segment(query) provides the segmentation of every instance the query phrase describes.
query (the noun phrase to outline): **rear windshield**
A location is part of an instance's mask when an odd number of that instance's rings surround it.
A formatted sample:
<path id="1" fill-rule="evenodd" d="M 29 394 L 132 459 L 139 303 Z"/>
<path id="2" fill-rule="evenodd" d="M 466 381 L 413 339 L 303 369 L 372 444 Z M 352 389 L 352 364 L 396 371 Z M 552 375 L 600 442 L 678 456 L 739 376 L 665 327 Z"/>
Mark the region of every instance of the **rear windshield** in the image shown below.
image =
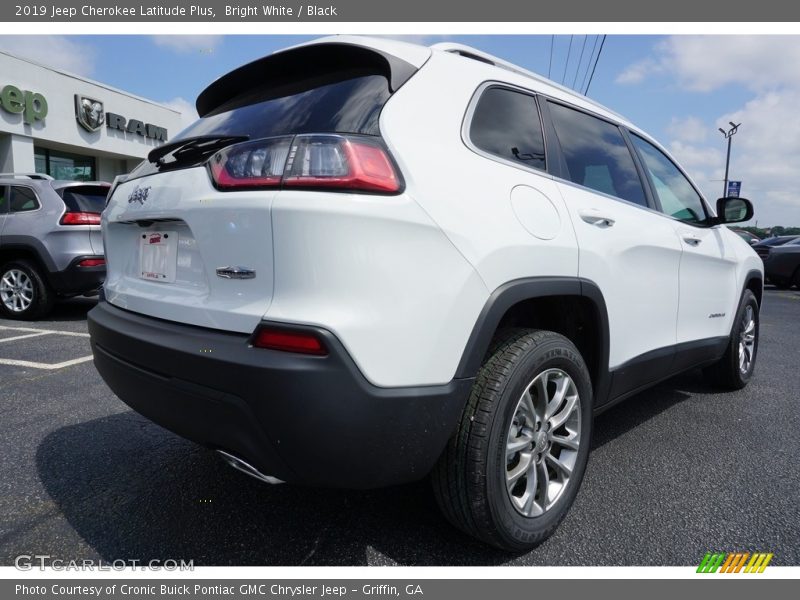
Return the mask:
<path id="1" fill-rule="evenodd" d="M 265 95 L 274 96 L 274 91 L 255 91 L 231 103 L 240 106 L 223 112 L 216 112 L 199 120 L 182 132 L 176 139 L 207 135 L 244 136 L 255 139 L 285 134 L 306 133 L 349 133 L 379 135 L 378 120 L 381 109 L 391 94 L 386 76 L 373 74 L 346 79 L 294 93 L 264 99 Z"/>
<path id="2" fill-rule="evenodd" d="M 75 186 L 73 187 L 63 188 L 60 194 L 66 206 L 68 212 L 81 212 L 100 213 L 104 210 L 106 203 L 106 197 L 109 188 L 102 186 Z"/>

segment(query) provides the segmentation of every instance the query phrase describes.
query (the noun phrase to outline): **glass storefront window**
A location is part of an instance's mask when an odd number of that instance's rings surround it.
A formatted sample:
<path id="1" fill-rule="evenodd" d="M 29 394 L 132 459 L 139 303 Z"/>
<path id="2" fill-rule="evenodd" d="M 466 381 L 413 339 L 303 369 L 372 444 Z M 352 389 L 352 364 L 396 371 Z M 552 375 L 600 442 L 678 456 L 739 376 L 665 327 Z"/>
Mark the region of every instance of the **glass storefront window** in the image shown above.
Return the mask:
<path id="1" fill-rule="evenodd" d="M 92 181 L 96 180 L 96 163 L 94 157 L 84 156 L 43 148 L 36 147 L 34 154 L 36 172 L 47 174 L 59 180 Z"/>

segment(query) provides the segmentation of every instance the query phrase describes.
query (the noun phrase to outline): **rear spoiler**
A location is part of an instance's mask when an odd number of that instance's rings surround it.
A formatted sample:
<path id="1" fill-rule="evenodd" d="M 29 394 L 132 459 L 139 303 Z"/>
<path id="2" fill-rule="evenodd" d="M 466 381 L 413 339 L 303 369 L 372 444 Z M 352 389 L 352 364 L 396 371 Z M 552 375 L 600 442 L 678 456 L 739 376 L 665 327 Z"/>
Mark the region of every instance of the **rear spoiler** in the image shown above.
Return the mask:
<path id="1" fill-rule="evenodd" d="M 238 68 L 219 78 L 202 91 L 195 102 L 200 117 L 223 112 L 249 104 L 256 98 L 260 101 L 297 93 L 319 86 L 360 76 L 376 74 L 384 75 L 389 83 L 390 91 L 395 92 L 417 71 L 416 67 L 402 59 L 380 50 L 359 45 L 339 42 L 333 42 L 300 46 L 262 58 Z"/>

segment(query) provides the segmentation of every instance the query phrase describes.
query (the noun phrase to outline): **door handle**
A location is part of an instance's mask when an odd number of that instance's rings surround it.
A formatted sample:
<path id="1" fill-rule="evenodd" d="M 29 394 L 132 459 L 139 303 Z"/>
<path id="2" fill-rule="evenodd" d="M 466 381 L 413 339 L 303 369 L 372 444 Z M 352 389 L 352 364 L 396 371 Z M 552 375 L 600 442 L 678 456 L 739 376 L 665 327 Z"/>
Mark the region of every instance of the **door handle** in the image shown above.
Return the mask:
<path id="1" fill-rule="evenodd" d="M 684 235 L 683 240 L 688 244 L 695 247 L 699 245 L 702 241 L 702 239 L 694 236 L 692 235 Z"/>
<path id="2" fill-rule="evenodd" d="M 586 210 L 579 213 L 582 220 L 591 225 L 603 228 L 612 227 L 615 223 L 615 219 L 602 215 L 598 210 Z"/>

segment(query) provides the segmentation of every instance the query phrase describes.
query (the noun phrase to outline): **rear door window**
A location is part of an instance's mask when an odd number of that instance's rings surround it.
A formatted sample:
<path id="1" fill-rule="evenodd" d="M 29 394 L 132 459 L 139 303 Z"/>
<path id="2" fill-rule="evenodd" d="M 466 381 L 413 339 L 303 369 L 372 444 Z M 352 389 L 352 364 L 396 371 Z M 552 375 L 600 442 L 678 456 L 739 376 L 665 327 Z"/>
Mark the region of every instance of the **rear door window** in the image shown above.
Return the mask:
<path id="1" fill-rule="evenodd" d="M 549 107 L 556 133 L 562 150 L 568 173 L 568 178 L 571 182 L 647 207 L 647 202 L 643 186 L 630 151 L 619 128 L 611 123 L 583 112 L 550 102 Z"/>
<path id="2" fill-rule="evenodd" d="M 39 202 L 33 190 L 30 188 L 22 186 L 10 186 L 10 208 L 11 212 L 24 212 L 38 209 L 40 206 Z"/>
<path id="3" fill-rule="evenodd" d="M 61 196 L 69 212 L 102 213 L 105 207 L 108 188 L 101 186 L 75 186 L 61 189 Z"/>
<path id="4" fill-rule="evenodd" d="M 489 87 L 481 95 L 475 106 L 469 130 L 470 141 L 478 149 L 513 163 L 545 171 L 545 152 L 543 135 L 539 111 L 534 96 L 503 87 Z"/>

